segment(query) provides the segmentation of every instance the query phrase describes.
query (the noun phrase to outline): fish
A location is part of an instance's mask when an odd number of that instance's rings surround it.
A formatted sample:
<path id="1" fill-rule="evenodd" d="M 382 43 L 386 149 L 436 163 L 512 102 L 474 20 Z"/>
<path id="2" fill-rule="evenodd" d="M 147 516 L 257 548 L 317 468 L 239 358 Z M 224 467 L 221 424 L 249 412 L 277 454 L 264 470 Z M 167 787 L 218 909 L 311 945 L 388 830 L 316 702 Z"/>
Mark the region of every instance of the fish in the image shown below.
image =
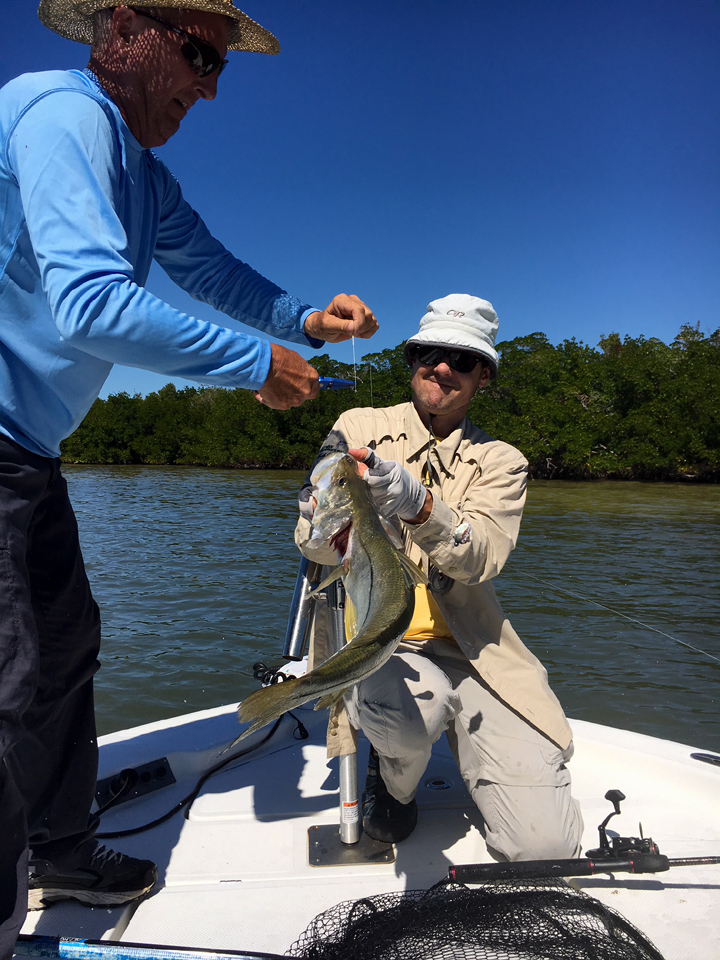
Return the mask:
<path id="1" fill-rule="evenodd" d="M 352 637 L 344 647 L 306 675 L 256 690 L 239 705 L 238 714 L 240 723 L 251 723 L 235 742 L 245 738 L 292 709 L 318 698 L 315 711 L 332 706 L 348 689 L 376 671 L 389 659 L 409 627 L 414 611 L 415 584 L 428 582 L 421 569 L 402 552 L 400 540 L 391 526 L 378 510 L 368 485 L 359 475 L 356 461 L 349 454 L 335 452 L 323 458 L 315 467 L 310 478 L 317 504 L 313 517 L 313 533 L 308 545 L 331 544 L 341 553 L 341 564 L 312 592 L 316 593 L 341 577 L 350 602 L 346 604 L 346 634 Z"/>

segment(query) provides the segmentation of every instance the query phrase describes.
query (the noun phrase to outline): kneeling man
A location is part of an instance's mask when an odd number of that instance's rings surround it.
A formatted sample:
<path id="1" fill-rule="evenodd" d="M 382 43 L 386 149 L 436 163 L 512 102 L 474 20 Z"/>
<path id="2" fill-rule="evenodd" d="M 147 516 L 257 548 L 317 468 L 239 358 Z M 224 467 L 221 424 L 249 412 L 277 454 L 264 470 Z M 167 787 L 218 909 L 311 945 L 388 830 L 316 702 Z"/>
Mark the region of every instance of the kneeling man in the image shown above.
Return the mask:
<path id="1" fill-rule="evenodd" d="M 545 668 L 521 641 L 501 609 L 492 584 L 515 547 L 526 493 L 527 461 L 517 449 L 493 438 L 465 418 L 472 397 L 497 374 L 497 315 L 488 301 L 455 293 L 430 304 L 417 333 L 406 343 L 405 356 L 412 369 L 412 402 L 381 409 L 353 409 L 341 415 L 324 445 L 350 451 L 358 460 L 380 510 L 397 529 L 407 554 L 427 573 L 429 585 L 416 587 L 414 618 L 400 646 L 384 667 L 349 691 L 330 719 L 330 756 L 353 751 L 352 727 L 363 730 L 372 746 L 363 803 L 363 830 L 378 841 L 399 842 L 411 833 L 417 822 L 415 792 L 429 760 L 433 743 L 445 732 L 467 788 L 484 818 L 487 846 L 497 858 L 511 860 L 578 856 L 583 824 L 578 804 L 572 797 L 567 762 L 572 754 L 572 734 L 560 704 L 549 687 Z M 295 536 L 300 549 L 315 561 L 336 565 L 335 552 L 325 547 L 309 551 L 313 502 L 307 485 L 300 494 L 301 515 Z"/>

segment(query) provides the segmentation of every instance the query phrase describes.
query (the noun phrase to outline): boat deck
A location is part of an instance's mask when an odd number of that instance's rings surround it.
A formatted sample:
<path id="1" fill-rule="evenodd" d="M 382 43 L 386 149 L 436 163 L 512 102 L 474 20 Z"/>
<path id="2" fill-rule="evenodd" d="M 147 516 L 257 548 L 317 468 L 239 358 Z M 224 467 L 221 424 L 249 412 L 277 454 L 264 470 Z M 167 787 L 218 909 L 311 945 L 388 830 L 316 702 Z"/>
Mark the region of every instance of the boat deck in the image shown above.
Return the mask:
<path id="1" fill-rule="evenodd" d="M 62 903 L 30 914 L 22 932 L 203 948 L 285 953 L 316 915 L 342 901 L 403 889 L 425 889 L 444 877 L 450 864 L 490 861 L 481 833 L 481 819 L 461 780 L 444 738 L 438 743 L 418 793 L 419 824 L 412 836 L 394 849 L 395 861 L 323 866 L 309 865 L 309 829 L 338 823 L 338 775 L 336 762 L 326 762 L 324 742 L 326 715 L 304 708 L 296 712 L 311 734 L 305 742 L 295 739 L 296 723 L 287 715 L 271 739 L 207 780 L 190 809 L 141 834 L 104 841 L 113 848 L 158 862 L 159 887 L 141 903 L 111 910 Z M 585 722 L 571 721 L 575 736 L 575 754 L 571 766 L 574 794 L 581 803 L 585 822 L 584 849 L 598 846 L 597 826 L 612 809 L 604 796 L 609 788 L 621 789 L 627 798 L 609 826 L 625 835 L 638 835 L 638 820 L 667 857 L 720 856 L 720 766 L 693 759 L 694 748 Z M 614 908 L 644 932 L 668 960 L 712 960 L 720 957 L 720 865 L 675 868 L 655 875 L 605 874 L 571 881 L 573 885 Z M 203 772 L 215 764 L 239 730 L 233 705 L 102 737 L 100 778 L 166 757 L 177 782 L 114 808 L 103 816 L 101 832 L 114 832 L 147 823 L 162 815 L 190 793 Z M 362 786 L 368 746 L 360 737 L 357 779 Z M 260 743 L 267 730 L 233 748 L 239 751 Z"/>

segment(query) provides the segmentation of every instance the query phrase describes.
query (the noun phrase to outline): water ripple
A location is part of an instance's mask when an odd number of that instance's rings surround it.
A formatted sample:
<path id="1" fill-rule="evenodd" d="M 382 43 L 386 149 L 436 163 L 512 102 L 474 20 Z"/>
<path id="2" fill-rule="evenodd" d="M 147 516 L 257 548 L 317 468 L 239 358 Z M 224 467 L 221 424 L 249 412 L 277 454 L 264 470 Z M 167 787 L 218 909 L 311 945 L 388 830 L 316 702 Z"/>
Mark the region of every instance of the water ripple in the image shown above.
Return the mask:
<path id="1" fill-rule="evenodd" d="M 103 668 L 97 677 L 97 710 L 101 732 L 240 699 L 257 686 L 251 675 L 255 659 L 278 659 L 299 558 L 292 539 L 301 473 L 180 468 L 68 466 L 65 470 L 78 517 L 88 573 L 103 614 Z M 569 715 L 720 750 L 718 703 L 719 664 L 647 628 L 656 628 L 720 658 L 720 487 L 627 483 L 581 484 L 533 482 L 517 549 L 496 585 L 505 610 L 519 634 L 546 666 L 553 686 Z M 593 604 L 593 600 L 648 625 L 634 623 Z M 564 589 L 587 599 L 569 597 Z"/>

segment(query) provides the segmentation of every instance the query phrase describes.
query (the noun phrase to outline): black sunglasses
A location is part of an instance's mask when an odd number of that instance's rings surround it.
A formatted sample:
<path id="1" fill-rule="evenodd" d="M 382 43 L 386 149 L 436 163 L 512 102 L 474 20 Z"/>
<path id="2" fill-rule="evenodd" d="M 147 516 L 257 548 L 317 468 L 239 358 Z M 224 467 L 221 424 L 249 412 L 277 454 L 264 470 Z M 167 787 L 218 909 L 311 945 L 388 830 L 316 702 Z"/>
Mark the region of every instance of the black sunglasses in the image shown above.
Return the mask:
<path id="1" fill-rule="evenodd" d="M 453 371 L 464 373 L 468 373 L 475 369 L 477 364 L 483 362 L 481 357 L 463 350 L 450 349 L 443 347 L 429 345 L 425 346 L 412 346 L 409 352 L 411 362 L 419 361 L 423 365 L 434 366 L 445 360 Z"/>
<path id="2" fill-rule="evenodd" d="M 197 76 L 201 78 L 206 77 L 217 71 L 220 75 L 229 61 L 222 58 L 216 48 L 206 41 L 195 36 L 168 22 L 154 16 L 140 9 L 130 8 L 136 13 L 160 25 L 169 31 L 181 37 L 185 40 L 181 47 L 181 53 Z"/>

